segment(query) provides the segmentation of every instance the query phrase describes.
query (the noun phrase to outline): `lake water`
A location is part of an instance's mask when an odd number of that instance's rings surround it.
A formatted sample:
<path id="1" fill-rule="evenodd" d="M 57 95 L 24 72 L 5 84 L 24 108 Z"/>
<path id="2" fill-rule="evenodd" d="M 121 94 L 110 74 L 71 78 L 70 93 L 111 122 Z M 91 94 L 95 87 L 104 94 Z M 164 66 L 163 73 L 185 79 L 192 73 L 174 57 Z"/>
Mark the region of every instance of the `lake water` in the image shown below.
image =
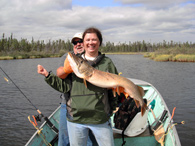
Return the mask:
<path id="1" fill-rule="evenodd" d="M 195 105 L 195 63 L 162 62 L 156 62 L 143 57 L 142 55 L 107 55 L 113 60 L 119 72 L 122 72 L 122 76 L 126 77 L 135 78 L 146 81 L 154 85 L 164 98 L 170 111 L 175 107 L 176 107 L 174 118 L 175 122 L 185 121 L 185 125 L 179 125 L 176 127 L 179 135 L 182 146 L 186 146 L 195 145 Z M 26 96 L 45 116 L 49 116 L 59 105 L 60 101 L 60 93 L 56 91 L 47 85 L 44 80 L 44 77 L 37 73 L 37 65 L 40 64 L 44 66 L 48 71 L 52 70 L 55 74 L 59 63 L 60 58 L 45 58 L 43 59 L 34 59 L 12 60 L 0 60 L 0 66 L 11 78 L 15 83 L 23 92 Z M 35 131 L 34 128 L 28 120 L 28 115 L 36 115 L 37 113 L 35 109 L 14 85 L 12 82 L 7 83 L 3 78 L 7 76 L 0 70 L 0 120 L 1 118 L 0 127 L 0 146 L 21 146 L 25 144 Z"/>

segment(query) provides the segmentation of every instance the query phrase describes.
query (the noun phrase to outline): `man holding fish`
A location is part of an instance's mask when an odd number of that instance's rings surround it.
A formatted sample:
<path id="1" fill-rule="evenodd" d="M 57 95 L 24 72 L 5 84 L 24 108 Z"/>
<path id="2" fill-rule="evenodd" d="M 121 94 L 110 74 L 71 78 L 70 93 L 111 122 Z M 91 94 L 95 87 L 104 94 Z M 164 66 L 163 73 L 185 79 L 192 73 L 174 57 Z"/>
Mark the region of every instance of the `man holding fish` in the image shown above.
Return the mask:
<path id="1" fill-rule="evenodd" d="M 118 73 L 116 68 L 111 59 L 101 54 L 98 50 L 102 43 L 102 37 L 101 32 L 97 29 L 92 27 L 85 30 L 83 37 L 85 53 L 81 55 L 81 59 L 73 54 L 69 53 L 65 61 L 66 68 L 69 64 L 74 73 L 71 74 L 71 79 L 67 78 L 63 80 L 51 73 L 48 73 L 42 66 L 38 65 L 38 73 L 42 74 L 47 77 L 45 79 L 50 86 L 59 91 L 64 93 L 70 91 L 70 98 L 67 103 L 68 110 L 67 117 L 68 119 L 67 124 L 69 129 L 68 133 L 69 135 L 70 145 L 74 145 L 78 146 L 87 144 L 88 130 L 92 130 L 98 144 L 102 146 L 114 146 L 113 134 L 111 125 L 110 124 L 110 117 L 112 114 L 115 107 L 111 102 L 114 98 L 116 100 L 111 91 L 112 88 L 116 88 L 120 86 L 131 96 L 137 101 L 137 105 L 145 106 L 141 94 L 140 89 L 131 82 L 126 79 L 122 77 L 118 77 Z M 143 112 L 144 114 L 144 107 Z"/>

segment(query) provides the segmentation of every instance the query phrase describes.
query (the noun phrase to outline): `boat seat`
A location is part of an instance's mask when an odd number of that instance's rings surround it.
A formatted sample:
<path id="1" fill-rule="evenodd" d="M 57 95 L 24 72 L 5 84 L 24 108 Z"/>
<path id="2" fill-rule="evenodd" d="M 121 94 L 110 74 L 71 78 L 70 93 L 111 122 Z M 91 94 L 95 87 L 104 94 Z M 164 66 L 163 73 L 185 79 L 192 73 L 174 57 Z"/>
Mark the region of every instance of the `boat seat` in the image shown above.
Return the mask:
<path id="1" fill-rule="evenodd" d="M 147 127 L 144 132 L 136 136 L 137 137 L 142 137 L 151 136 L 150 133 L 150 131 L 148 127 Z M 117 138 L 122 138 L 122 134 L 117 133 L 113 132 L 114 139 Z M 126 136 L 126 135 L 123 137 L 128 137 L 130 136 Z"/>
<path id="2" fill-rule="evenodd" d="M 147 121 L 149 109 L 148 111 L 147 109 L 145 113 L 142 117 L 141 112 L 138 112 L 131 122 L 129 124 L 125 130 L 124 133 L 124 135 L 126 135 L 130 137 L 134 137 L 143 133 L 145 132 L 143 131 L 146 131 L 148 125 Z M 113 129 L 113 133 L 117 133 L 121 135 L 122 135 L 122 132 L 123 130 L 115 128 L 114 126 Z"/>

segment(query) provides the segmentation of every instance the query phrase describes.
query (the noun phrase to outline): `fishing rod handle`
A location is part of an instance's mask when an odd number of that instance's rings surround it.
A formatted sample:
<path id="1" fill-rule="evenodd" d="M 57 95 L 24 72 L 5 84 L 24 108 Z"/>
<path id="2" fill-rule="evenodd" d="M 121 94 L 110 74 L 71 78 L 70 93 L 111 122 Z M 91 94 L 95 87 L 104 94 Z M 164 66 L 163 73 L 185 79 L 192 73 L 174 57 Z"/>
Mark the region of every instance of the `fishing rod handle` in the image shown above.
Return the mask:
<path id="1" fill-rule="evenodd" d="M 156 125 L 155 125 L 153 129 L 154 131 L 162 124 L 163 120 L 164 119 L 166 114 L 167 114 L 168 111 L 166 110 L 164 110 L 159 120 Z"/>

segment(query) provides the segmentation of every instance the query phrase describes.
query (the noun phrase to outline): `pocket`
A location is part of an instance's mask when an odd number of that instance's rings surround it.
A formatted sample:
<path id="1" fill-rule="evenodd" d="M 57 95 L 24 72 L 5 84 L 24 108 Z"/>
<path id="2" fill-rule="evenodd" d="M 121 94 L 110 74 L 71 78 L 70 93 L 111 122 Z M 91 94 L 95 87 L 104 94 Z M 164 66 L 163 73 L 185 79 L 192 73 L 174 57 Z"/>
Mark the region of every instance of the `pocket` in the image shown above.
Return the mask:
<path id="1" fill-rule="evenodd" d="M 104 109 L 104 104 L 102 102 L 102 97 L 105 95 L 101 94 L 89 94 L 85 95 L 76 95 L 71 97 L 72 99 L 71 106 L 73 114 L 84 113 L 88 113 L 93 112 L 91 113 L 98 112 L 102 112 Z"/>

